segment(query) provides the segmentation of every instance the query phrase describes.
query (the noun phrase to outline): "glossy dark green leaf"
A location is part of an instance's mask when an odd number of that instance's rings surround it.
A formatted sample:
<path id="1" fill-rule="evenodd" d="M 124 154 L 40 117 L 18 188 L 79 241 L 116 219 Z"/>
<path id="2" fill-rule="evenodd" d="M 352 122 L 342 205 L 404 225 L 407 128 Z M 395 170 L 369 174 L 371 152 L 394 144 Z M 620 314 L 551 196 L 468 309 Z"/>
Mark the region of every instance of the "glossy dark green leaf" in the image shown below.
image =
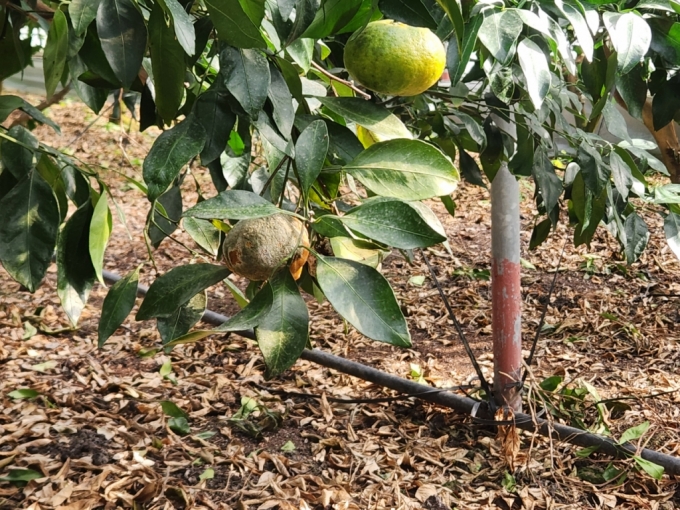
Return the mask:
<path id="1" fill-rule="evenodd" d="M 267 59 L 261 51 L 253 49 L 239 49 L 229 46 L 220 53 L 220 59 L 221 75 L 224 76 L 225 84 L 230 93 L 236 98 L 245 111 L 251 118 L 256 119 L 266 100 L 270 83 L 270 73 Z"/>
<path id="2" fill-rule="evenodd" d="M 540 47 L 535 43 L 529 39 L 524 39 L 518 44 L 517 51 L 518 58 L 523 73 L 526 79 L 524 85 L 535 108 L 539 110 L 550 89 L 551 83 L 551 75 L 547 58 Z"/>
<path id="3" fill-rule="evenodd" d="M 563 190 L 562 182 L 555 172 L 553 165 L 545 151 L 542 147 L 539 147 L 534 154 L 534 164 L 532 169 L 532 173 L 542 198 L 547 212 L 551 212 L 557 204 Z"/>
<path id="4" fill-rule="evenodd" d="M 36 169 L 45 180 L 51 187 L 59 206 L 60 216 L 62 221 L 65 219 L 68 211 L 68 199 L 66 187 L 66 183 L 64 177 L 68 175 L 68 171 L 62 171 L 56 163 L 47 154 L 43 153 L 40 157 Z"/>
<path id="5" fill-rule="evenodd" d="M 486 185 L 481 171 L 476 161 L 465 151 L 461 150 L 459 155 L 460 161 L 460 169 L 462 177 L 468 182 L 475 185 L 485 187 Z"/>
<path id="6" fill-rule="evenodd" d="M 596 150 L 586 143 L 579 144 L 577 156 L 577 162 L 580 166 L 586 187 L 595 195 L 599 195 L 608 179 L 605 169 L 603 168 L 601 156 Z"/>
<path id="7" fill-rule="evenodd" d="M 664 231 L 667 242 L 669 246 L 678 259 L 680 259 L 680 214 L 669 212 L 664 221 Z"/>
<path id="8" fill-rule="evenodd" d="M 309 27 L 314 20 L 320 8 L 321 0 L 294 0 L 295 14 L 293 24 L 287 38 L 287 42 L 289 43 L 293 41 L 297 43 L 296 39 L 300 38 L 301 34 Z M 307 40 L 314 40 L 309 38 L 304 38 Z"/>
<path id="9" fill-rule="evenodd" d="M 270 202 L 253 192 L 242 190 L 228 190 L 222 192 L 215 197 L 199 203 L 184 212 L 184 216 L 205 219 L 246 219 L 263 217 L 282 212 L 283 211 Z"/>
<path id="10" fill-rule="evenodd" d="M 535 225 L 531 235 L 529 247 L 530 251 L 534 249 L 543 243 L 547 238 L 550 232 L 552 225 L 552 221 L 548 218 Z"/>
<path id="11" fill-rule="evenodd" d="M 352 20 L 362 6 L 362 0 L 325 0 L 317 11 L 315 16 L 312 22 L 300 36 L 306 38 L 321 39 L 333 34 L 336 34 Z M 383 10 L 386 15 L 393 17 L 388 14 Z"/>
<path id="12" fill-rule="evenodd" d="M 185 120 L 164 132 L 155 140 L 143 163 L 143 176 L 148 188 L 148 198 L 152 201 L 158 198 L 168 187 L 178 175 L 181 169 L 185 165 L 194 157 L 200 153 L 206 142 L 206 133 L 202 126 L 191 114 Z"/>
<path id="13" fill-rule="evenodd" d="M 271 82 L 268 92 L 268 96 L 273 106 L 273 119 L 278 129 L 285 139 L 289 140 L 295 117 L 295 111 L 293 107 L 292 96 L 287 84 L 281 72 L 273 63 L 269 63 Z"/>
<path id="14" fill-rule="evenodd" d="M 196 243 L 213 256 L 217 256 L 220 244 L 220 232 L 217 228 L 213 226 L 211 222 L 207 220 L 190 217 L 185 217 L 182 223 L 183 227 Z"/>
<path id="15" fill-rule="evenodd" d="M 100 112 L 108 96 L 107 90 L 91 86 L 80 80 L 78 78 L 87 71 L 86 66 L 80 55 L 77 55 L 68 61 L 69 70 L 71 77 L 71 85 L 78 95 L 81 100 L 96 114 Z"/>
<path id="16" fill-rule="evenodd" d="M 482 124 L 476 119 L 471 116 L 457 110 L 456 115 L 463 123 L 473 141 L 479 145 L 479 151 L 483 151 L 486 147 L 487 141 L 485 132 Z"/>
<path id="17" fill-rule="evenodd" d="M 173 22 L 174 30 L 178 41 L 188 56 L 193 56 L 196 52 L 196 31 L 191 18 L 182 5 L 176 0 L 160 0 L 170 14 Z M 199 51 L 203 49 L 202 46 Z"/>
<path id="18" fill-rule="evenodd" d="M 666 81 L 660 89 L 654 96 L 652 104 L 653 121 L 654 129 L 659 130 L 669 124 L 674 118 L 676 114 L 680 109 L 680 94 L 677 93 L 680 88 L 680 74 L 675 76 Z"/>
<path id="19" fill-rule="evenodd" d="M 103 284 L 105 283 L 102 274 L 104 262 L 104 255 L 112 230 L 112 215 L 108 205 L 108 196 L 106 192 L 103 192 L 97 201 L 89 228 L 89 254 L 98 280 Z"/>
<path id="20" fill-rule="evenodd" d="M 500 128 L 495 124 L 490 116 L 486 116 L 483 127 L 486 140 L 486 146 L 479 156 L 482 168 L 489 181 L 492 183 L 496 175 L 504 158 L 504 152 L 503 139 Z"/>
<path id="21" fill-rule="evenodd" d="M 579 246 L 583 244 L 589 245 L 596 230 L 605 213 L 606 201 L 607 193 L 605 188 L 602 189 L 599 195 L 594 195 L 584 182 L 583 172 L 581 170 L 577 175 L 572 185 L 571 198 L 572 207 L 578 219 L 578 223 L 574 231 L 574 245 Z"/>
<path id="22" fill-rule="evenodd" d="M 411 347 L 411 341 L 406 322 L 393 291 L 386 279 L 375 269 L 359 262 L 332 257 L 317 257 L 317 279 L 320 287 L 335 310 L 361 333 L 372 339 L 403 347 Z"/>
<path id="23" fill-rule="evenodd" d="M 503 64 L 507 64 L 512 58 L 515 52 L 515 44 L 523 27 L 523 23 L 521 19 L 514 10 L 505 10 L 496 12 L 485 17 L 478 32 L 478 38 L 494 57 L 498 61 Z"/>
<path id="24" fill-rule="evenodd" d="M 349 121 L 360 125 L 373 132 L 386 138 L 412 138 L 411 134 L 401 121 L 387 109 L 382 106 L 360 98 L 342 97 L 325 97 L 319 99 L 324 105 L 337 114 Z"/>
<path id="25" fill-rule="evenodd" d="M 380 0 L 378 4 L 380 11 L 387 17 L 409 25 L 428 28 L 433 31 L 437 29 L 437 23 L 421 0 Z"/>
<path id="26" fill-rule="evenodd" d="M 98 327 L 98 346 L 100 349 L 122 324 L 128 316 L 134 306 L 136 299 L 140 266 L 123 278 L 115 283 L 109 290 L 102 304 L 101 316 Z"/>
<path id="27" fill-rule="evenodd" d="M 176 117 L 184 95 L 185 53 L 178 41 L 172 23 L 169 27 L 165 19 L 165 15 L 159 3 L 154 6 L 148 21 L 149 43 L 155 91 L 155 101 L 158 112 L 166 124 L 170 124 Z"/>
<path id="28" fill-rule="evenodd" d="M 22 106 L 23 106 L 24 100 L 18 96 L 12 95 L 0 95 L 0 122 L 4 122 L 11 113 Z"/>
<path id="29" fill-rule="evenodd" d="M 396 139 L 374 144 L 360 154 L 350 163 L 344 167 L 346 171 L 359 180 L 370 190 L 379 195 L 410 200 L 420 200 L 449 194 L 456 189 L 459 178 L 458 172 L 451 162 L 434 146 L 419 140 Z"/>
<path id="30" fill-rule="evenodd" d="M 0 171 L 0 200 L 6 196 L 16 185 L 18 182 L 16 178 L 12 174 L 9 170 L 4 169 Z"/>
<path id="31" fill-rule="evenodd" d="M 160 404 L 164 414 L 172 418 L 183 418 L 188 419 L 189 415 L 176 404 L 171 401 L 161 401 Z"/>
<path id="32" fill-rule="evenodd" d="M 221 40 L 232 46 L 239 48 L 265 48 L 266 44 L 259 31 L 259 29 L 248 16 L 244 10 L 239 0 L 207 0 L 205 4 L 208 10 L 210 17 Z"/>
<path id="33" fill-rule="evenodd" d="M 623 116 L 616 106 L 616 103 L 613 98 L 612 100 L 606 102 L 602 112 L 605 123 L 609 132 L 618 138 L 629 142 L 631 141 L 626 124 L 625 118 Z"/>
<path id="34" fill-rule="evenodd" d="M 631 264 L 637 260 L 646 247 L 650 236 L 648 228 L 645 222 L 637 213 L 633 212 L 625 219 L 624 226 L 626 237 L 626 244 L 624 248 L 627 263 Z"/>
<path id="35" fill-rule="evenodd" d="M 321 171 L 325 160 L 329 145 L 329 138 L 326 123 L 322 120 L 316 120 L 309 124 L 301 133 L 295 145 L 295 163 L 300 181 L 299 183 L 303 194 L 307 194 L 310 188 L 318 177 Z"/>
<path id="36" fill-rule="evenodd" d="M 202 164 L 207 165 L 219 158 L 227 146 L 230 134 L 236 121 L 236 116 L 231 110 L 228 103 L 226 91 L 213 90 L 209 90 L 200 95 L 194 104 L 193 110 L 197 121 L 202 125 L 206 133 L 206 142 L 204 147 L 200 154 Z"/>
<path id="37" fill-rule="evenodd" d="M 457 65 L 454 67 L 449 67 L 452 85 L 458 84 L 465 74 L 473 51 L 477 41 L 478 33 L 483 21 L 483 16 L 477 15 L 466 24 L 464 24 L 464 34 L 461 40 L 460 48 L 455 48 L 458 44 L 453 44 L 458 37 L 458 33 L 450 42 L 459 53 L 457 61 L 453 62 Z M 450 0 L 450 3 L 456 4 L 455 0 Z M 449 60 L 447 56 L 447 65 Z"/>
<path id="38" fill-rule="evenodd" d="M 94 209 L 89 201 L 74 212 L 67 221 L 59 236 L 57 247 L 57 292 L 63 308 L 71 323 L 75 327 L 87 302 L 96 278 L 95 270 L 91 261 L 89 249 L 89 229 Z"/>
<path id="39" fill-rule="evenodd" d="M 329 145 L 328 156 L 332 163 L 341 165 L 348 163 L 358 156 L 359 153 L 363 151 L 363 146 L 354 133 L 348 128 L 327 119 L 326 123 L 329 135 Z"/>
<path id="40" fill-rule="evenodd" d="M 349 237 L 350 233 L 344 226 L 341 217 L 330 214 L 324 214 L 324 215 L 317 217 L 312 225 L 313 230 L 322 236 L 327 238 L 340 237 Z"/>
<path id="41" fill-rule="evenodd" d="M 26 287 L 30 292 L 34 292 L 44 277 L 55 248 L 60 220 L 58 204 L 50 187 L 36 170 L 32 170 L 0 200 L 0 209 L 3 213 L 3 220 L 0 224 L 0 261 L 11 277 Z"/>
<path id="42" fill-rule="evenodd" d="M 343 224 L 362 235 L 374 240 L 399 249 L 411 249 L 428 247 L 445 241 L 446 237 L 433 229 L 417 210 L 408 203 L 400 200 L 384 199 L 370 201 L 353 209 L 341 218 Z"/>
<path id="43" fill-rule="evenodd" d="M 179 308 L 169 317 L 162 317 L 157 319 L 157 326 L 163 345 L 167 344 L 173 340 L 185 335 L 202 317 L 207 307 L 207 296 L 205 290 L 197 294 L 186 303 Z"/>
<path id="44" fill-rule="evenodd" d="M 229 270 L 224 266 L 203 263 L 179 266 L 172 269 L 156 279 L 150 288 L 136 316 L 137 321 L 160 317 L 169 317 L 179 308 L 197 294 L 207 288 L 220 282 L 230 274 Z"/>
<path id="45" fill-rule="evenodd" d="M 98 36 L 96 24 L 91 24 L 88 29 L 85 36 L 85 42 L 81 48 L 79 55 L 82 59 L 88 72 L 84 72 L 79 77 L 81 81 L 88 82 L 86 76 L 92 73 L 101 79 L 110 84 L 108 88 L 121 88 L 121 82 L 112 68 L 109 62 L 102 46 L 102 42 Z"/>
<path id="46" fill-rule="evenodd" d="M 268 281 L 263 287 L 243 309 L 216 328 L 209 330 L 199 330 L 188 333 L 174 340 L 167 345 L 170 347 L 176 345 L 196 342 L 202 339 L 215 334 L 223 334 L 227 332 L 248 330 L 257 327 L 268 314 L 271 309 L 273 301 L 273 293 L 271 285 Z"/>
<path id="47" fill-rule="evenodd" d="M 51 97 L 54 93 L 62 77 L 67 56 L 69 43 L 68 28 L 68 24 L 65 14 L 58 8 L 54 13 L 53 19 L 49 29 L 43 55 L 43 66 L 46 92 L 47 97 Z"/>
<path id="48" fill-rule="evenodd" d="M 642 110 L 647 97 L 647 85 L 642 76 L 643 70 L 643 65 L 636 65 L 631 71 L 624 75 L 619 77 L 616 82 L 616 87 L 626 105 L 629 114 L 637 119 L 642 120 Z"/>
<path id="49" fill-rule="evenodd" d="M 23 179 L 29 172 L 33 166 L 34 151 L 30 149 L 37 149 L 39 144 L 37 138 L 28 130 L 20 125 L 11 128 L 6 134 L 14 139 L 19 143 L 2 138 L 0 157 L 4 168 L 10 172 L 18 180 Z"/>
<path id="50" fill-rule="evenodd" d="M 73 28 L 77 35 L 83 34 L 87 29 L 91 22 L 95 20 L 99 4 L 101 0 L 72 0 L 68 5 L 68 10 Z"/>
<path id="51" fill-rule="evenodd" d="M 633 11 L 630 11 L 622 14 L 609 12 L 603 12 L 603 19 L 613 45 L 617 53 L 617 59 L 618 73 L 622 75 L 626 74 L 639 64 L 646 54 L 650 46 L 652 38 L 651 28 L 641 15 Z"/>
<path id="52" fill-rule="evenodd" d="M 629 191 L 633 183 L 633 179 L 631 169 L 618 153 L 612 151 L 610 155 L 610 166 L 615 186 L 621 196 L 625 201 L 628 197 Z"/>
<path id="53" fill-rule="evenodd" d="M 556 0 L 555 4 L 572 26 L 574 33 L 586 59 L 589 61 L 593 58 L 593 50 L 594 44 L 590 29 L 586 20 L 582 12 L 577 4 L 560 0 Z"/>
<path id="54" fill-rule="evenodd" d="M 181 191 L 179 185 L 175 185 L 157 199 L 154 209 L 149 210 L 149 226 L 148 233 L 151 243 L 154 248 L 158 248 L 163 240 L 177 229 L 181 218 L 183 208 L 182 203 Z M 150 218 L 153 213 L 153 219 Z"/>
<path id="55" fill-rule="evenodd" d="M 293 64 L 284 58 L 276 57 L 276 62 L 292 96 L 297 100 L 299 104 L 305 104 L 305 100 L 302 91 L 302 86 L 300 77 L 297 70 Z M 273 81 L 275 78 L 272 78 L 272 83 Z"/>
<path id="56" fill-rule="evenodd" d="M 14 37 L 11 29 L 7 29 L 10 35 L 0 38 L 0 54 L 3 58 L 0 68 L 0 82 L 21 71 L 29 64 L 30 59 L 26 57 L 32 55 L 31 38 L 27 38 L 22 41 L 18 37 Z"/>
<path id="57" fill-rule="evenodd" d="M 132 0 L 102 0 L 97 11 L 96 22 L 97 30 L 103 51 L 109 64 L 115 75 L 125 88 L 129 88 L 139 73 L 146 48 L 147 40 L 147 33 L 144 18 Z"/>
<path id="58" fill-rule="evenodd" d="M 262 316 L 255 330 L 256 338 L 266 366 L 265 377 L 270 378 L 280 374 L 293 365 L 307 345 L 309 336 L 309 316 L 307 307 L 290 272 L 287 268 L 283 268 L 268 281 L 272 291 L 272 304 L 268 312 Z"/>
<path id="59" fill-rule="evenodd" d="M 0 477 L 0 481 L 6 482 L 10 482 L 15 484 L 23 486 L 28 482 L 35 479 L 44 478 L 43 473 L 30 469 L 11 469 L 6 477 Z M 35 391 L 33 390 L 27 390 L 30 391 Z"/>

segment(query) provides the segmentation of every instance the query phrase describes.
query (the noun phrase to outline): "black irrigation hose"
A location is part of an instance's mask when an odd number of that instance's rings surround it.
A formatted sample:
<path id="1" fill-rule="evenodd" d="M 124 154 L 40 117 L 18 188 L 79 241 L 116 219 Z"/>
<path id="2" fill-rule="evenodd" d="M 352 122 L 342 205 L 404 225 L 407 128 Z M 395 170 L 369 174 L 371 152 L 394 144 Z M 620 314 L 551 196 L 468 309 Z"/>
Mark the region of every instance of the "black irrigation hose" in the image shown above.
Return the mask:
<path id="1" fill-rule="evenodd" d="M 421 399 L 436 404 L 453 409 L 461 413 L 470 414 L 483 419 L 493 420 L 487 404 L 433 388 L 432 391 L 423 392 L 423 385 L 381 371 L 374 368 L 327 353 L 317 349 L 306 349 L 301 353 L 301 358 L 338 371 Z M 667 475 L 680 475 L 680 458 L 645 448 L 638 450 L 632 444 L 619 445 L 613 440 L 572 427 L 556 423 L 550 423 L 546 420 L 521 413 L 515 413 L 515 426 L 521 430 L 534 431 L 544 436 L 551 437 L 582 447 L 597 447 L 599 452 L 620 458 L 636 455 L 663 467 Z M 204 322 L 217 326 L 226 321 L 227 317 L 207 309 L 202 318 Z M 113 284 L 122 277 L 109 271 L 103 271 L 103 278 Z M 249 339 L 256 338 L 252 329 L 233 333 Z M 139 285 L 138 294 L 143 297 L 149 288 Z"/>

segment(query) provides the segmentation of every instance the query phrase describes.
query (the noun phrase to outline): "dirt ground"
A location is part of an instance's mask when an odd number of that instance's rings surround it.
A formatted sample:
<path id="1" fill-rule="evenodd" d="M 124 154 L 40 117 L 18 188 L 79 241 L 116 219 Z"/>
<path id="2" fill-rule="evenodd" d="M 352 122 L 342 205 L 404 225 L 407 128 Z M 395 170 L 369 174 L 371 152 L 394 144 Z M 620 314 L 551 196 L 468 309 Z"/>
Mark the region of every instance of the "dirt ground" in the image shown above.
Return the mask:
<path id="1" fill-rule="evenodd" d="M 680 480 L 666 475 L 656 481 L 629 459 L 615 461 L 596 452 L 587 457 L 578 448 L 522 432 L 514 451 L 492 429 L 445 409 L 412 399 L 347 405 L 334 399 L 385 397 L 395 393 L 302 360 L 275 380 L 264 381 L 262 356 L 253 342 L 234 335 L 212 338 L 164 354 L 153 322 L 135 322 L 132 315 L 100 351 L 97 347 L 97 323 L 106 289 L 96 284 L 78 330 L 69 330 L 55 291 L 56 270 L 52 266 L 42 287 L 32 296 L 0 271 L 0 509 L 294 509 L 555 509 L 594 508 L 671 509 L 680 507 Z M 571 246 L 571 230 L 563 226 L 535 251 L 527 251 L 534 220 L 533 184 L 522 181 L 524 348 L 532 341 L 564 241 L 568 240 L 528 384 L 524 410 L 553 409 L 556 420 L 619 438 L 626 429 L 649 422 L 649 429 L 636 444 L 674 455 L 680 455 L 680 264 L 665 244 L 661 216 L 646 208 L 642 213 L 652 232 L 649 248 L 638 263 L 626 268 L 613 239 L 602 230 L 589 248 Z M 409 264 L 396 252 L 386 259 L 382 270 L 395 288 L 413 335 L 413 348 L 403 350 L 368 340 L 345 326 L 329 305 L 310 301 L 312 342 L 317 348 L 440 388 L 478 382 L 422 259 Z M 142 159 L 159 131 L 138 134 L 136 122 L 125 119 L 122 128 L 94 115 L 76 102 L 65 101 L 47 111 L 62 127 L 61 135 L 39 126 L 39 138 L 67 151 L 99 170 L 115 196 L 114 231 L 105 259 L 106 269 L 125 275 L 148 257 L 142 233 L 149 202 L 122 175 L 141 180 Z M 453 196 L 458 206 L 455 219 L 439 204 L 431 204 L 446 227 L 453 255 L 438 247 L 428 253 L 487 377 L 492 375 L 489 267 L 490 253 L 490 208 L 488 191 L 463 184 Z M 153 255 L 160 273 L 193 259 L 190 251 L 167 239 Z M 208 308 L 227 315 L 238 310 L 226 286 L 210 288 Z M 161 407 L 163 401 L 170 401 L 187 413 L 190 432 L 181 436 Z M 196 203 L 196 181 L 187 178 L 182 190 L 185 205 Z M 214 192 L 203 169 L 195 169 L 196 180 L 206 196 Z M 8 480 L 21 470 L 34 470 L 39 477 L 26 482 Z M 144 265 L 139 281 L 148 285 L 156 274 L 151 264 Z M 35 390 L 34 398 L 12 398 L 10 393 L 23 389 Z M 178 241 L 192 243 L 186 233 L 177 233 Z"/>

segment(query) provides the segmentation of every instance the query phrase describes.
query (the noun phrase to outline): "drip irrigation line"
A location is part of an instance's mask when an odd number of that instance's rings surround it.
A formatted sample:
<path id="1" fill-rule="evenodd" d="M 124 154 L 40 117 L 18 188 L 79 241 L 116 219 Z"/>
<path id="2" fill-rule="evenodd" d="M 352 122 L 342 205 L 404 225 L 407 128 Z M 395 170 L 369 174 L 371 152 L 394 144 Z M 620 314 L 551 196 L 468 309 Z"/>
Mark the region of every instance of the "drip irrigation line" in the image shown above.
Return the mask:
<path id="1" fill-rule="evenodd" d="M 434 388 L 430 391 L 424 392 L 424 388 L 421 384 L 386 373 L 371 367 L 330 354 L 317 349 L 304 349 L 300 358 L 326 367 L 399 392 L 415 396 L 423 400 L 467 414 L 486 421 L 490 424 L 504 424 L 494 421 L 494 416 L 487 402 L 481 402 Z M 547 420 L 522 413 L 515 413 L 513 423 L 517 428 L 533 432 L 578 446 L 585 447 L 597 447 L 597 451 L 618 458 L 624 458 L 636 455 L 664 467 L 665 473 L 671 475 L 680 475 L 680 458 L 645 448 L 637 448 L 629 443 L 621 445 L 611 439 L 576 428 L 556 423 L 552 423 Z M 217 326 L 228 320 L 226 316 L 206 310 L 202 318 L 204 322 Z M 123 277 L 108 271 L 103 271 L 103 276 L 106 281 L 114 283 Z M 233 332 L 245 338 L 256 339 L 253 329 Z M 138 295 L 144 296 L 148 290 L 146 286 L 138 285 Z"/>

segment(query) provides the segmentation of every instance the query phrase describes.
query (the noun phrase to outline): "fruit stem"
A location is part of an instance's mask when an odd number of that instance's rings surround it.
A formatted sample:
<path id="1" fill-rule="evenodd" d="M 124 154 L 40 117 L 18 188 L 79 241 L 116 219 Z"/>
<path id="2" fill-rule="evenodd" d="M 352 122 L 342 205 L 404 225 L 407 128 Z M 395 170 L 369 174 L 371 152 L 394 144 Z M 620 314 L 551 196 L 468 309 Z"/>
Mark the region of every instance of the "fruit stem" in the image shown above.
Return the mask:
<path id="1" fill-rule="evenodd" d="M 357 88 L 354 84 L 349 81 L 340 78 L 334 75 L 315 62 L 312 61 L 311 64 L 314 68 L 332 80 L 336 81 L 348 87 L 359 95 L 365 99 L 371 99 L 371 96 L 365 92 Z"/>

